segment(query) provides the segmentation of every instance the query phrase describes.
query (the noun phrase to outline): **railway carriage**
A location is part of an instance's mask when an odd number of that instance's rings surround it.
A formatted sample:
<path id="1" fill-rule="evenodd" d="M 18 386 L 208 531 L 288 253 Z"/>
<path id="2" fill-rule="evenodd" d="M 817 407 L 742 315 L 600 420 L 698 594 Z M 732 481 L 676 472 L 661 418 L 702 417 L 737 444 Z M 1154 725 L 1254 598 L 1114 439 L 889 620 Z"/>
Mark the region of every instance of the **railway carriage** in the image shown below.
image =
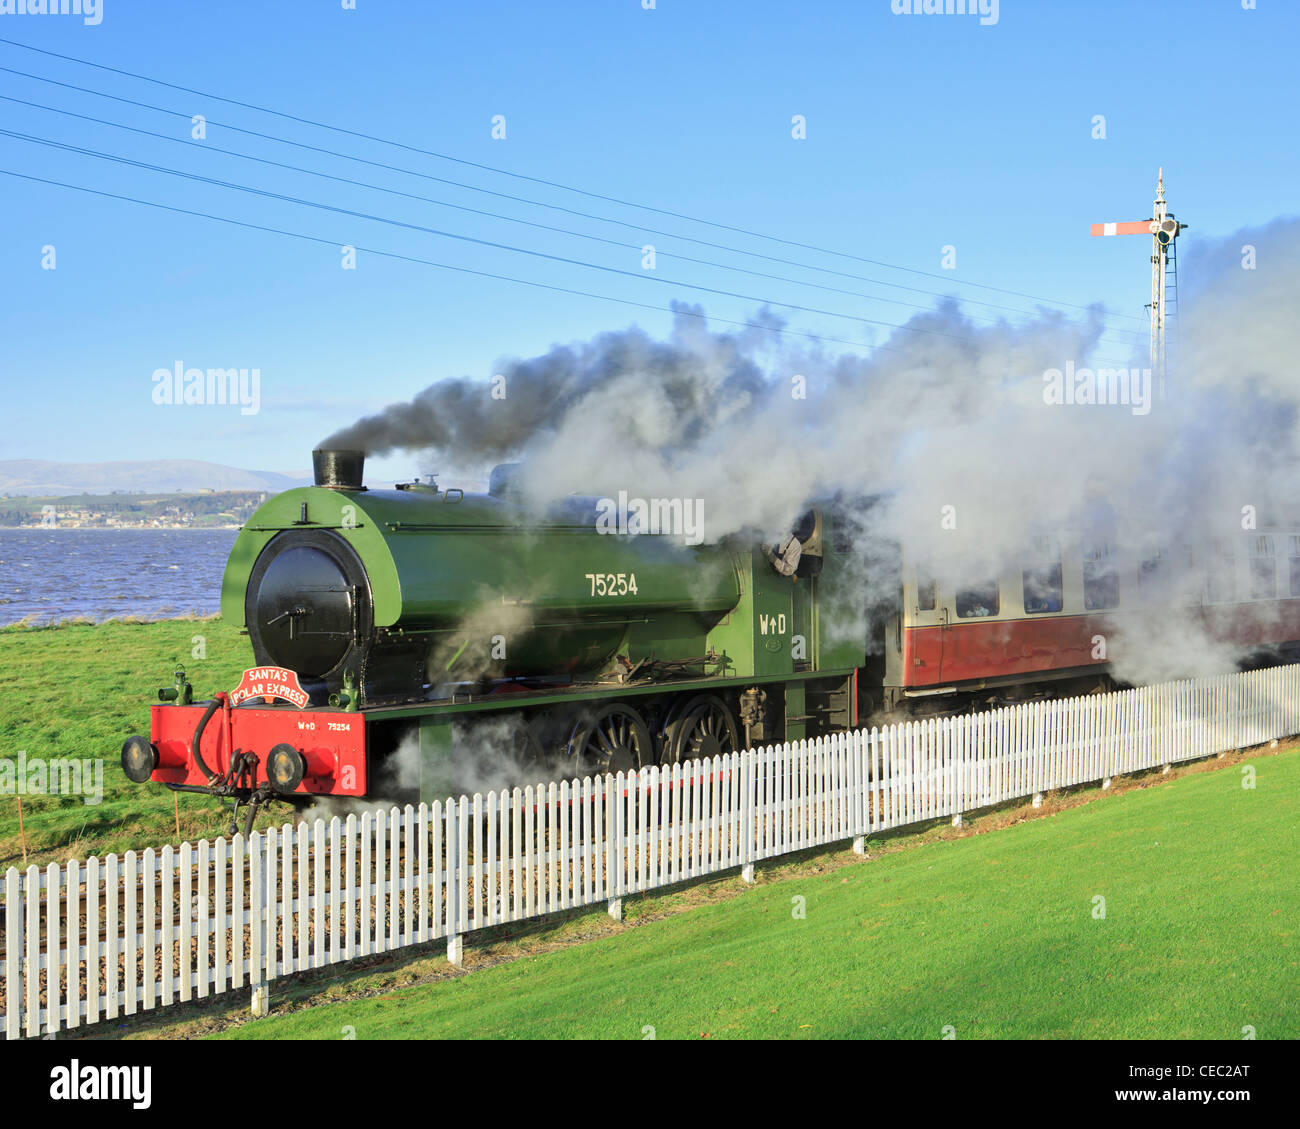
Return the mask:
<path id="1" fill-rule="evenodd" d="M 892 710 L 921 699 L 975 694 L 992 703 L 1107 687 L 1115 646 L 1128 647 L 1162 631 L 1172 616 L 1189 623 L 1196 637 L 1230 647 L 1244 665 L 1300 659 L 1300 535 L 1287 532 L 1251 533 L 1217 541 L 1200 557 L 1187 545 L 1150 547 L 1133 555 L 1080 535 L 1038 536 L 1017 560 L 996 575 L 941 585 L 918 562 L 905 563 L 900 613 L 885 632 L 884 704 Z"/>

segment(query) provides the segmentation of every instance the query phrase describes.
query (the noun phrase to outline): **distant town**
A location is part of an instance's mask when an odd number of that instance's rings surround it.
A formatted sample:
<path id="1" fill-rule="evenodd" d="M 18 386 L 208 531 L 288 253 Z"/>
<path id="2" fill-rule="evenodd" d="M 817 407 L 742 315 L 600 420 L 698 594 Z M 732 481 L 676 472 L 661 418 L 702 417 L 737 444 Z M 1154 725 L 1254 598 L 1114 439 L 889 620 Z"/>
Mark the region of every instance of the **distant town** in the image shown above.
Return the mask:
<path id="1" fill-rule="evenodd" d="M 72 495 L 57 497 L 0 496 L 0 528 L 82 528 L 163 529 L 201 528 L 208 529 L 236 529 L 269 497 L 266 491 L 200 491 L 168 494 L 118 491 L 100 495 Z"/>

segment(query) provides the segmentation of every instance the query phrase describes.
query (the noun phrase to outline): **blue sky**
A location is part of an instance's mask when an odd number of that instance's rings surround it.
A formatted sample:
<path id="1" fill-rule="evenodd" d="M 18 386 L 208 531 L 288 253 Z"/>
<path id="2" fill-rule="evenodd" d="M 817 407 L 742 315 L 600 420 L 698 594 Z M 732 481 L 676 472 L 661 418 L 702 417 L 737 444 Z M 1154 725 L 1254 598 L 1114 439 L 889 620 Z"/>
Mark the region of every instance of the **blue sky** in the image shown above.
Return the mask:
<path id="1" fill-rule="evenodd" d="M 75 16 L 0 15 L 0 37 L 544 180 L 939 275 L 934 279 L 760 240 L 341 135 L 0 43 L 0 66 L 167 108 L 172 116 L 0 71 L 0 95 L 165 134 L 184 145 L 1 101 L 0 128 L 485 240 L 641 273 L 639 246 L 658 247 L 656 276 L 899 324 L 914 310 L 673 260 L 672 251 L 927 305 L 933 297 L 751 259 L 644 231 L 651 227 L 872 278 L 1031 311 L 1035 302 L 963 286 L 970 281 L 1140 317 L 1148 286 L 1145 239 L 1089 239 L 1088 223 L 1148 216 L 1157 165 L 1164 164 L 1171 207 L 1191 228 L 1181 246 L 1192 264 L 1196 242 L 1295 211 L 1298 5 L 1280 0 L 1191 0 L 1175 3 L 1002 0 L 994 26 L 967 16 L 897 16 L 887 0 L 791 5 L 770 0 L 681 0 L 542 3 L 288 2 L 103 0 L 103 22 L 91 27 Z M 634 323 L 661 335 L 670 315 L 362 254 L 354 271 L 341 270 L 338 246 L 349 243 L 654 305 L 691 300 L 719 318 L 750 319 L 756 303 L 573 266 L 219 188 L 0 135 L 0 168 L 322 237 L 320 245 L 0 176 L 0 368 L 5 384 L 0 457 L 87 460 L 194 457 L 258 469 L 298 471 L 325 433 L 445 376 L 491 377 L 501 360 Z M 185 366 L 259 368 L 262 406 L 255 416 L 229 406 L 166 407 L 152 402 L 154 370 Z M 624 222 L 622 227 L 261 140 L 209 123 L 206 144 L 189 144 L 191 115 Z M 217 146 L 406 192 L 603 236 L 618 248 L 220 155 Z M 817 314 L 788 313 L 793 329 L 869 342 L 883 330 Z M 410 474 L 415 460 L 397 456 L 374 466 L 375 478 Z M 943 245 L 956 246 L 957 270 L 940 271 Z M 806 117 L 807 140 L 790 137 L 794 114 Z M 56 270 L 40 269 L 44 245 L 56 247 Z M 1091 137 L 1095 114 L 1106 115 L 1106 140 Z M 493 115 L 505 115 L 506 138 L 491 138 Z"/>

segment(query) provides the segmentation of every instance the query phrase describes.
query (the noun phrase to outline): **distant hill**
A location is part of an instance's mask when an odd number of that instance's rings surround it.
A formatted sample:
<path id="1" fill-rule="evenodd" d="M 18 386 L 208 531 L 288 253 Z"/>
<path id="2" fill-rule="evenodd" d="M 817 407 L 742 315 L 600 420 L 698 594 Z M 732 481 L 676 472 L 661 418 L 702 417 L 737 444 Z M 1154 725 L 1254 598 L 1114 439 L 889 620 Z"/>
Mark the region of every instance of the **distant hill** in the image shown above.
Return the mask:
<path id="1" fill-rule="evenodd" d="M 0 460 L 0 495 L 21 496 L 60 496 L 78 494 L 108 494 L 115 491 L 152 493 L 247 490 L 275 493 L 311 483 L 312 477 L 308 471 L 297 474 L 246 470 L 198 460 L 161 459 L 157 460 L 80 463 L 39 460 Z"/>

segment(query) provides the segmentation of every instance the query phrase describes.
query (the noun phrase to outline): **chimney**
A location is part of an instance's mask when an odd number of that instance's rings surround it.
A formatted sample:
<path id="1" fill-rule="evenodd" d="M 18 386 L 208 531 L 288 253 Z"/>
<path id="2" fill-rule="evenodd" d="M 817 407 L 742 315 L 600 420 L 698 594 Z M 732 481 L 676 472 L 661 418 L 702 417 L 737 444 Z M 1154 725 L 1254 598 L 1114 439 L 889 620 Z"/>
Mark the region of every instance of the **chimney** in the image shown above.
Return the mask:
<path id="1" fill-rule="evenodd" d="M 357 450 L 337 450 L 319 449 L 312 452 L 315 484 L 320 487 L 344 491 L 358 491 L 366 489 L 362 486 L 365 452 Z"/>

